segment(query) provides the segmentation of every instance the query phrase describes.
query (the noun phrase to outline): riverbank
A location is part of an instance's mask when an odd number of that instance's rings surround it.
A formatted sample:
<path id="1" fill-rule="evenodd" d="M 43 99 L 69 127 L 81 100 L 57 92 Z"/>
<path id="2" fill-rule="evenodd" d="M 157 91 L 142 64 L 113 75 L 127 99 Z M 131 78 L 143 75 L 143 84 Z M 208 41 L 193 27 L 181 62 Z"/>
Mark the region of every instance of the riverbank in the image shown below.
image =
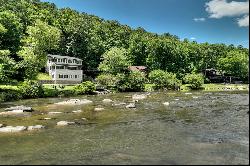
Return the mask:
<path id="1" fill-rule="evenodd" d="M 74 86 L 72 85 L 58 85 L 44 84 L 43 86 L 44 92 L 44 96 L 41 98 L 54 97 L 64 97 L 77 96 L 74 92 Z M 249 84 L 205 84 L 197 91 L 209 91 L 213 92 L 228 91 L 249 91 Z M 0 96 L 0 102 L 11 101 L 15 101 L 21 99 L 22 99 L 21 95 L 17 86 L 7 85 L 0 85 Z M 185 84 L 180 87 L 180 91 L 186 92 L 190 91 L 194 91 L 189 87 L 189 84 Z M 146 84 L 145 87 L 145 92 L 152 92 L 154 91 L 153 86 L 155 85 L 151 84 Z M 3 91 L 7 91 L 7 93 L 5 92 Z M 92 94 L 96 94 L 98 93 L 94 93 Z"/>

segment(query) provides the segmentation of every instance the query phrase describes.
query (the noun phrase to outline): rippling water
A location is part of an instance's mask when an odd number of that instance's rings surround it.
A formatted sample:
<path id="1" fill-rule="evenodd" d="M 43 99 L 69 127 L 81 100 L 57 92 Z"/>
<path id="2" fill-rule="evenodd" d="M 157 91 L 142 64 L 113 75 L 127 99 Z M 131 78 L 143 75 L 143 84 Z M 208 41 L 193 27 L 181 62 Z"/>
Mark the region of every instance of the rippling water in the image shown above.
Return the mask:
<path id="1" fill-rule="evenodd" d="M 112 99 L 117 104 L 124 102 L 128 104 L 133 101 L 131 97 L 134 93 L 113 94 L 102 96 L 82 96 L 77 98 L 88 99 L 93 101 L 93 105 L 73 106 L 56 106 L 52 104 L 69 98 L 58 98 L 25 100 L 14 102 L 4 103 L 0 105 L 0 112 L 9 106 L 22 105 L 31 106 L 36 110 L 29 116 L 8 117 L 0 116 L 0 123 L 14 126 L 21 125 L 27 126 L 41 124 L 46 126 L 46 129 L 32 132 L 26 131 L 14 134 L 0 134 L 0 164 L 249 164 L 249 114 L 247 113 L 249 108 L 249 96 L 248 92 L 192 92 L 192 94 L 187 94 L 180 92 L 155 92 L 150 94 L 147 98 L 136 103 L 136 109 L 126 109 L 124 105 L 117 105 L 105 104 L 101 101 L 106 98 Z M 56 122 L 63 120 L 78 122 L 78 125 L 60 127 L 56 127 Z M 51 111 L 60 111 L 64 114 L 52 115 L 47 115 Z M 92 111 L 97 107 L 102 107 L 106 110 L 99 112 Z M 72 111 L 82 109 L 82 113 L 72 113 Z M 40 120 L 46 117 L 54 118 L 51 120 Z M 169 102 L 170 106 L 164 106 L 163 102 Z M 80 119 L 85 117 L 87 121 Z"/>

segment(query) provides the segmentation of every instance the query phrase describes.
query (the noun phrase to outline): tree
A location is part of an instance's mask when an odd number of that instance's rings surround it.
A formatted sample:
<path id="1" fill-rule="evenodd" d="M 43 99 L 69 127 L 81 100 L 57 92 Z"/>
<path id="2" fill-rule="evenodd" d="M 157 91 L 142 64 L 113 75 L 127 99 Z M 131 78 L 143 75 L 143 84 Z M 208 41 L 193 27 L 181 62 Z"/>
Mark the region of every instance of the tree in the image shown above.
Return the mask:
<path id="1" fill-rule="evenodd" d="M 9 83 L 13 80 L 11 79 L 13 75 L 16 71 L 16 63 L 13 59 L 9 57 L 10 51 L 8 50 L 0 50 L 0 83 Z"/>
<path id="2" fill-rule="evenodd" d="M 124 73 L 131 64 L 131 63 L 128 58 L 128 54 L 126 50 L 127 49 L 122 48 L 118 48 L 114 47 L 115 48 L 112 48 L 103 55 L 102 58 L 103 61 L 100 63 L 99 67 L 98 67 L 100 71 L 107 73 L 114 74 L 116 75 L 118 73 Z"/>
<path id="3" fill-rule="evenodd" d="M 24 70 L 23 74 L 23 78 L 32 79 L 34 79 L 37 75 L 40 69 L 44 67 L 46 65 L 47 59 L 47 54 L 48 52 L 57 48 L 59 40 L 60 40 L 60 32 L 57 28 L 50 26 L 47 24 L 39 20 L 37 20 L 34 25 L 35 26 L 28 26 L 27 30 L 28 36 L 26 36 L 23 40 L 24 45 L 20 51 L 19 50 L 18 54 L 23 60 L 19 62 L 19 70 L 22 71 Z"/>
<path id="4" fill-rule="evenodd" d="M 184 80 L 185 83 L 190 84 L 190 87 L 193 89 L 197 89 L 201 88 L 204 83 L 204 78 L 202 74 L 198 74 L 193 73 L 189 74 L 186 74 L 183 80 Z"/>
<path id="5" fill-rule="evenodd" d="M 249 70 L 249 55 L 241 51 L 233 50 L 231 51 L 229 51 L 226 55 L 226 57 L 220 58 L 218 61 L 218 68 L 222 71 L 223 71 L 228 74 L 233 76 L 240 77 L 244 79 L 248 78 Z"/>

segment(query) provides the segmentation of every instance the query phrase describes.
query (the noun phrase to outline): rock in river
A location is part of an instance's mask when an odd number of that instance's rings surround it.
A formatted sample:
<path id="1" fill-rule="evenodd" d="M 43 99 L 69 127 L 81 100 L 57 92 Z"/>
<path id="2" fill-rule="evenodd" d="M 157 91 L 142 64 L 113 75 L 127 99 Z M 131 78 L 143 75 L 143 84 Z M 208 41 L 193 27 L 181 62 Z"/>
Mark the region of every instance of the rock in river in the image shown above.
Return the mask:
<path id="1" fill-rule="evenodd" d="M 130 103 L 130 104 L 125 107 L 127 108 L 136 108 L 135 103 Z"/>
<path id="2" fill-rule="evenodd" d="M 168 102 L 164 102 L 163 105 L 168 106 L 171 104 Z"/>
<path id="3" fill-rule="evenodd" d="M 89 104 L 94 103 L 92 101 L 85 99 L 81 100 L 77 99 L 72 99 L 65 101 L 56 103 L 54 104 L 61 105 L 76 105 Z"/>
<path id="4" fill-rule="evenodd" d="M 18 106 L 7 108 L 4 110 L 7 111 L 20 110 L 22 110 L 24 112 L 31 112 L 34 110 L 30 107 L 28 107 L 21 105 L 22 106 Z"/>
<path id="5" fill-rule="evenodd" d="M 45 126 L 40 125 L 37 125 L 33 126 L 29 126 L 28 125 L 27 130 L 31 131 L 29 130 L 36 130 L 45 128 Z"/>
<path id="6" fill-rule="evenodd" d="M 103 102 L 106 103 L 111 103 L 113 101 L 110 99 L 104 99 Z"/>
<path id="7" fill-rule="evenodd" d="M 62 121 L 58 121 L 60 122 L 57 122 L 57 126 L 65 126 L 75 124 L 75 122 Z"/>
<path id="8" fill-rule="evenodd" d="M 15 126 L 17 127 L 9 126 L 5 126 L 7 127 L 2 127 L 0 128 L 0 132 L 8 133 L 11 132 L 19 132 L 23 131 L 27 129 L 27 127 L 23 126 Z"/>
<path id="9" fill-rule="evenodd" d="M 99 112 L 99 111 L 103 111 L 105 109 L 103 108 L 95 108 L 94 111 Z"/>
<path id="10" fill-rule="evenodd" d="M 132 96 L 132 99 L 135 100 L 141 100 L 147 98 L 147 95 L 143 94 L 140 95 L 136 94 Z"/>

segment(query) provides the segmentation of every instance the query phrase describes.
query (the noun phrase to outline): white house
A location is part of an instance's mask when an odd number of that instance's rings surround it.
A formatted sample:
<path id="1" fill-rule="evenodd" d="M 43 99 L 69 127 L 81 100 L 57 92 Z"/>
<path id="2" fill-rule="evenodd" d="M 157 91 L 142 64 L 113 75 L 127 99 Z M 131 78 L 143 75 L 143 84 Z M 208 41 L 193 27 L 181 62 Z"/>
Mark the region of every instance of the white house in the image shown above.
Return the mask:
<path id="1" fill-rule="evenodd" d="M 82 60 L 78 58 L 66 56 L 54 55 L 48 54 L 48 59 L 47 63 L 46 70 L 52 78 L 52 81 L 53 79 L 55 83 L 78 83 L 82 82 L 83 78 L 83 71 L 81 70 L 82 64 Z"/>

